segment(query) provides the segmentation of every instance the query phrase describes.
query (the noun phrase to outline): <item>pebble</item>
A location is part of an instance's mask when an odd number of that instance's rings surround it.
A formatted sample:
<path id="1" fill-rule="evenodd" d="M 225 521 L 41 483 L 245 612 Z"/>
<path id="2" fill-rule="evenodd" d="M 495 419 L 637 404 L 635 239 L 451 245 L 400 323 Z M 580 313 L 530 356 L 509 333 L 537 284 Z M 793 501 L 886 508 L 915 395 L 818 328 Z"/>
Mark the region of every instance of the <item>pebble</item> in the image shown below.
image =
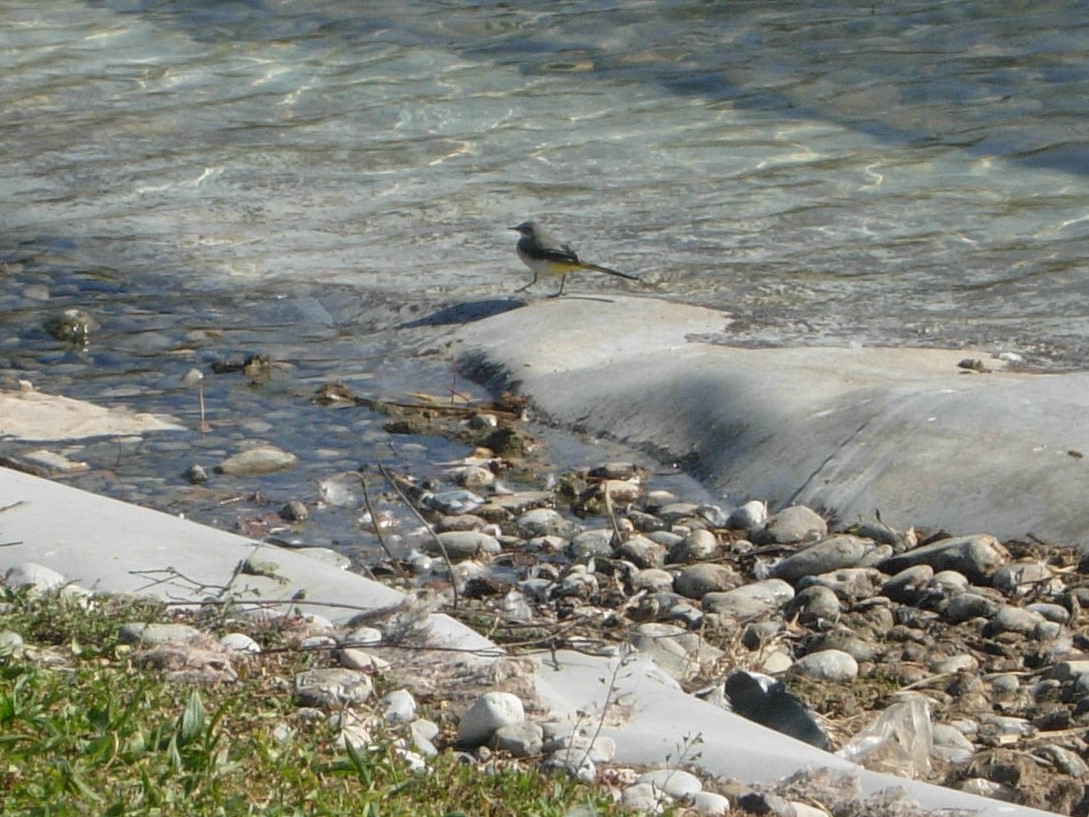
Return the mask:
<path id="1" fill-rule="evenodd" d="M 623 542 L 617 550 L 617 555 L 632 562 L 639 568 L 664 567 L 668 551 L 666 547 L 646 537 L 639 535 L 635 535 Z"/>
<path id="2" fill-rule="evenodd" d="M 794 589 L 782 579 L 767 579 L 725 591 L 707 593 L 702 600 L 702 606 L 705 611 L 742 619 L 761 616 L 776 612 L 785 603 L 790 601 L 794 596 Z"/>
<path id="3" fill-rule="evenodd" d="M 681 799 L 689 797 L 702 790 L 703 786 L 700 780 L 694 775 L 681 769 L 667 768 L 649 771 L 639 776 L 636 783 L 646 783 L 651 785 L 675 799 Z"/>
<path id="4" fill-rule="evenodd" d="M 799 590 L 816 585 L 825 587 L 833 591 L 837 597 L 846 602 L 858 602 L 875 596 L 882 581 L 882 574 L 876 569 L 864 567 L 860 568 L 846 568 L 811 576 L 805 576 L 796 583 Z"/>
<path id="5" fill-rule="evenodd" d="M 611 529 L 595 529 L 582 532 L 573 537 L 567 549 L 568 554 L 574 561 L 584 561 L 597 556 L 611 556 L 613 552 L 612 542 L 615 535 Z"/>
<path id="6" fill-rule="evenodd" d="M 392 725 L 409 723 L 415 720 L 417 706 L 414 696 L 406 689 L 397 689 L 387 693 L 379 699 L 377 707 L 386 723 Z"/>
<path id="7" fill-rule="evenodd" d="M 298 458 L 294 455 L 270 445 L 258 445 L 226 458 L 214 469 L 219 473 L 236 476 L 257 476 L 273 473 L 293 467 L 296 463 Z"/>
<path id="8" fill-rule="evenodd" d="M 723 817 L 729 813 L 730 805 L 728 798 L 715 792 L 700 791 L 691 795 L 691 806 L 699 813 L 708 817 Z"/>
<path id="9" fill-rule="evenodd" d="M 495 748 L 510 753 L 513 757 L 524 758 L 537 756 L 541 754 L 543 742 L 543 730 L 540 725 L 532 721 L 524 721 L 516 723 L 504 724 L 495 730 L 490 742 Z"/>
<path id="10" fill-rule="evenodd" d="M 658 814 L 664 811 L 673 800 L 666 793 L 650 783 L 637 783 L 626 788 L 621 792 L 620 804 L 625 809 L 646 814 Z"/>
<path id="11" fill-rule="evenodd" d="M 853 680 L 859 675 L 859 665 L 855 658 L 841 650 L 830 649 L 808 654 L 797 660 L 792 667 L 792 672 L 816 680 L 835 682 L 841 682 Z"/>
<path id="12" fill-rule="evenodd" d="M 734 568 L 728 565 L 712 563 L 697 563 L 682 568 L 672 580 L 672 586 L 679 594 L 692 599 L 702 599 L 707 593 L 726 591 L 739 586 L 744 581 Z"/>
<path id="13" fill-rule="evenodd" d="M 302 706 L 330 708 L 363 703 L 372 695 L 373 686 L 369 675 L 360 671 L 344 668 L 319 668 L 297 674 L 294 683 L 296 701 Z"/>
<path id="14" fill-rule="evenodd" d="M 991 535 L 980 534 L 948 538 L 896 555 L 884 561 L 880 567 L 885 573 L 894 573 L 916 564 L 928 564 L 936 571 L 953 570 L 963 574 L 971 582 L 986 583 L 989 577 L 1010 560 L 1010 552 Z"/>
<path id="15" fill-rule="evenodd" d="M 723 526 L 729 529 L 750 531 L 762 526 L 767 522 L 767 503 L 757 500 L 752 500 L 733 509 L 728 515 Z"/>
<path id="16" fill-rule="evenodd" d="M 527 537 L 553 535 L 568 539 L 575 535 L 578 531 L 578 526 L 569 521 L 559 512 L 550 508 L 536 508 L 526 512 L 517 518 L 516 525 Z"/>
<path id="17" fill-rule="evenodd" d="M 904 568 L 904 569 L 887 579 L 878 592 L 894 601 L 906 604 L 913 604 L 922 597 L 928 584 L 935 574 L 931 565 L 921 564 Z"/>
<path id="18" fill-rule="evenodd" d="M 501 552 L 502 548 L 499 542 L 494 536 L 478 531 L 447 531 L 436 535 L 442 547 L 433 538 L 427 537 L 424 546 L 428 555 L 437 556 L 442 554 L 443 547 L 451 561 L 457 562 L 475 558 L 482 555 L 492 556 Z"/>
<path id="19" fill-rule="evenodd" d="M 676 564 L 687 564 L 704 561 L 713 558 L 719 550 L 718 540 L 712 532 L 701 528 L 691 531 L 677 542 L 671 545 L 668 541 L 662 541 L 652 536 L 651 538 L 666 546 L 669 550 L 669 562 Z"/>
<path id="20" fill-rule="evenodd" d="M 505 725 L 520 723 L 525 720 L 524 708 L 521 699 L 510 693 L 495 691 L 481 694 L 459 721 L 457 732 L 457 739 L 460 746 L 475 747 L 488 743 L 497 729 Z"/>
<path id="21" fill-rule="evenodd" d="M 118 631 L 118 639 L 122 644 L 150 646 L 169 643 L 180 644 L 192 642 L 206 638 L 201 631 L 187 624 L 169 623 L 153 623 L 131 622 L 123 625 Z"/>
<path id="22" fill-rule="evenodd" d="M 807 546 L 777 563 L 772 569 L 771 575 L 793 583 L 801 579 L 831 572 L 841 568 L 848 568 L 857 565 L 872 546 L 870 542 L 851 535 L 836 535 Z"/>
<path id="23" fill-rule="evenodd" d="M 806 506 L 789 506 L 771 516 L 763 526 L 750 532 L 753 543 L 764 545 L 771 544 L 796 544 L 825 538 L 828 533 L 827 523 L 822 517 Z"/>
<path id="24" fill-rule="evenodd" d="M 841 604 L 835 592 L 828 588 L 820 585 L 812 585 L 798 592 L 787 606 L 786 613 L 788 618 L 797 615 L 799 622 L 805 625 L 826 628 L 837 621 L 841 613 Z"/>
<path id="25" fill-rule="evenodd" d="M 235 632 L 223 636 L 219 639 L 219 643 L 222 648 L 229 651 L 250 654 L 258 654 L 262 651 L 260 645 L 251 637 L 245 633 Z"/>
<path id="26" fill-rule="evenodd" d="M 58 590 L 66 584 L 66 578 L 54 569 L 31 562 L 24 562 L 12 566 L 5 572 L 4 583 L 7 587 L 18 589 L 31 588 L 34 592 L 43 593 Z"/>

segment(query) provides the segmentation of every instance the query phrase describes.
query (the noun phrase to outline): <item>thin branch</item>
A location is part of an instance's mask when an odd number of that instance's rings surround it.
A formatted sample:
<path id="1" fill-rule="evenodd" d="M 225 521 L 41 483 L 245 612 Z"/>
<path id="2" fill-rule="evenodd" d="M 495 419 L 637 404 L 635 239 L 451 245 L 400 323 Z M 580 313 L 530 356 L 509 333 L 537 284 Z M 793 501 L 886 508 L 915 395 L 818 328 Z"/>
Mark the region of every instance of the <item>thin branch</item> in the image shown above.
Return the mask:
<path id="1" fill-rule="evenodd" d="M 402 489 L 393 476 L 383 464 L 378 463 L 377 468 L 380 473 L 416 517 L 437 544 L 448 570 L 450 577 L 450 583 L 453 596 L 452 607 L 456 610 L 459 605 L 459 596 L 456 585 L 456 578 L 453 566 L 446 548 L 441 539 L 434 531 L 422 514 Z"/>

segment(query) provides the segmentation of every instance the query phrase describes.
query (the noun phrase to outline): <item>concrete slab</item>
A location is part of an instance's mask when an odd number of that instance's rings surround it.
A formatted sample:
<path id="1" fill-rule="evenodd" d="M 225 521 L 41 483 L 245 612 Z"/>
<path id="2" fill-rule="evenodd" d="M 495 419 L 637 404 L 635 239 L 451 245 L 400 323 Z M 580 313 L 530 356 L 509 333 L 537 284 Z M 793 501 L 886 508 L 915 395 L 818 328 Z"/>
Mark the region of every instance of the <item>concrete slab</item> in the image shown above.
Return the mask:
<path id="1" fill-rule="evenodd" d="M 894 527 L 916 525 L 964 533 L 987 532 L 1002 537 L 1036 536 L 1061 543 L 1089 543 L 1089 507 L 1080 501 L 1089 480 L 1089 415 L 1089 374 L 1038 375 L 1004 371 L 984 353 L 956 350 L 861 348 L 743 349 L 701 342 L 700 337 L 725 330 L 728 316 L 706 309 L 642 298 L 585 299 L 573 297 L 539 302 L 456 329 L 463 372 L 486 379 L 494 388 L 515 388 L 528 395 L 545 418 L 696 463 L 697 472 L 732 502 L 761 498 L 778 507 L 797 502 L 830 511 L 843 520 L 872 519 L 876 510 Z M 956 365 L 966 357 L 982 358 L 997 371 L 971 374 Z"/>
<path id="2" fill-rule="evenodd" d="M 137 434 L 152 431 L 179 430 L 183 429 L 173 418 L 161 417 L 145 413 L 136 413 L 122 409 L 97 406 L 89 402 L 36 392 L 28 382 L 19 391 L 0 391 L 0 438 L 13 438 L 31 441 L 52 441 L 103 436 Z"/>

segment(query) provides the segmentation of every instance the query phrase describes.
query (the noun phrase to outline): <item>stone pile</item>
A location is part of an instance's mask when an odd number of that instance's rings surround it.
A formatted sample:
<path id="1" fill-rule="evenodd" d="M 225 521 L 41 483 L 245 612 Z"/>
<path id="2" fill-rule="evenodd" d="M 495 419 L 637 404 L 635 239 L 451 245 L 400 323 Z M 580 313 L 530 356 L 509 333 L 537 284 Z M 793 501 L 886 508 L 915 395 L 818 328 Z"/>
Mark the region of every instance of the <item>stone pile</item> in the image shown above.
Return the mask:
<path id="1" fill-rule="evenodd" d="M 467 487 L 408 491 L 433 520 L 428 529 L 387 531 L 388 544 L 399 562 L 373 565 L 375 573 L 414 574 L 418 585 L 440 588 L 452 570 L 462 615 L 485 616 L 500 637 L 506 627 L 545 631 L 536 646 L 620 655 L 631 649 L 647 655 L 689 689 L 705 693 L 738 668 L 774 676 L 818 714 L 831 748 L 869 768 L 916 777 L 996 798 L 1069 814 L 1086 813 L 1089 745 L 1081 736 L 1089 726 L 1089 644 L 1084 635 L 1088 564 L 1073 548 L 997 540 L 986 534 L 956 536 L 893 530 L 879 521 L 835 531 L 813 510 L 795 505 L 769 516 L 760 501 L 727 510 L 647 490 L 647 473 L 629 464 L 611 463 L 577 476 L 568 502 L 582 517 L 557 511 L 553 492 L 478 493 Z M 678 801 L 714 815 L 733 807 L 756 808 L 752 796 L 783 800 L 783 814 L 805 813 L 801 801 L 724 782 L 702 783 L 677 768 L 642 774 L 608 768 L 615 746 L 596 735 L 594 724 L 552 724 L 527 693 L 493 689 L 457 703 L 461 716 L 454 733 L 418 716 L 412 687 L 383 650 L 403 636 L 390 622 L 340 628 L 311 616 L 300 634 L 300 647 L 327 650 L 339 665 L 308 671 L 293 682 L 297 704 L 315 717 L 334 718 L 344 741 L 365 745 L 381 729 L 395 729 L 404 758 L 421 769 L 440 748 L 454 748 L 483 763 L 496 751 L 585 779 L 608 779 L 626 804 L 649 812 Z M 257 648 L 242 631 L 221 638 L 130 623 L 121 636 L 140 649 L 140 663 L 183 681 L 230 681 L 233 666 Z M 77 592 L 34 565 L 9 572 L 5 584 Z M 377 671 L 404 686 L 374 702 L 371 676 Z"/>

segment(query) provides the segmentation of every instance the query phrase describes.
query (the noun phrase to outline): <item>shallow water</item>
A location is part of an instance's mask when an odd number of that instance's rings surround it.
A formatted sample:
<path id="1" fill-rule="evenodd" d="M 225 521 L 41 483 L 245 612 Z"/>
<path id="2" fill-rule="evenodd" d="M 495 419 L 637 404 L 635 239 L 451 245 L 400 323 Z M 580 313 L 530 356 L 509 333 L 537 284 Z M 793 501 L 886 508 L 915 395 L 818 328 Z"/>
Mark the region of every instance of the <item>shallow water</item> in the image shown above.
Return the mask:
<path id="1" fill-rule="evenodd" d="M 1042 7 L 988 1 L 868 3 L 530 2 L 497 6 L 460 0 L 361 3 L 354 0 L 30 0 L 0 6 L 0 43 L 7 60 L 0 96 L 0 199 L 4 206 L 0 307 L 0 368 L 47 391 L 192 415 L 192 394 L 165 386 L 193 366 L 264 351 L 287 365 L 284 384 L 255 393 L 227 380 L 208 382 L 210 410 L 269 424 L 235 432 L 274 437 L 320 452 L 321 435 L 366 438 L 377 418 L 312 426 L 300 394 L 329 377 L 392 393 L 408 387 L 442 390 L 448 366 L 413 319 L 462 304 L 485 313 L 515 305 L 509 295 L 528 280 L 506 228 L 530 216 L 542 219 L 586 258 L 642 276 L 641 285 L 576 275 L 568 286 L 576 292 L 612 288 L 722 307 L 734 318 L 718 341 L 756 346 L 794 343 L 967 345 L 1023 354 L 1031 365 L 1079 369 L 1089 348 L 1085 268 L 1089 231 L 1085 116 L 1089 101 L 1089 30 L 1084 3 L 1061 2 Z M 84 353 L 65 350 L 39 330 L 42 317 L 68 305 L 89 310 L 103 326 Z M 181 463 L 156 450 L 165 474 Z M 331 454 L 334 464 L 377 455 Z M 268 391 L 295 399 L 269 404 Z M 449 457 L 438 449 L 415 462 Z"/>

